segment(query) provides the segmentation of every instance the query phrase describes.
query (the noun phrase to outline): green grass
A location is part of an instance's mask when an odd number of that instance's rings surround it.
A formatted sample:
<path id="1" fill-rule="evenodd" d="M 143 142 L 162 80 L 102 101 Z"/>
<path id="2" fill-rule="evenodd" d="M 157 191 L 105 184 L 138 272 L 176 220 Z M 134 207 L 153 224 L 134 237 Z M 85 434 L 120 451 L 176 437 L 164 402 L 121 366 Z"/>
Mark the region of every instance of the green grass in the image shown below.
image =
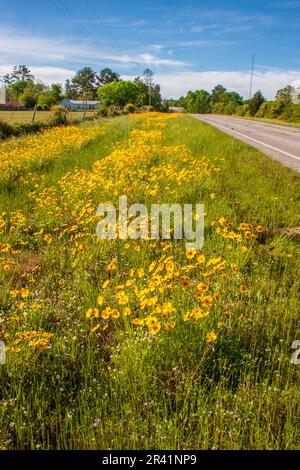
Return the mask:
<path id="1" fill-rule="evenodd" d="M 6 122 L 10 124 L 17 123 L 31 123 L 33 115 L 33 111 L 0 111 L 0 121 Z M 51 118 L 51 111 L 37 111 L 35 117 L 35 121 L 48 122 Z M 70 122 L 83 119 L 84 112 L 80 111 L 76 112 L 68 112 L 68 118 Z M 86 117 L 94 117 L 94 111 L 86 111 Z"/>
<path id="2" fill-rule="evenodd" d="M 278 119 L 262 118 L 252 117 L 234 116 L 235 117 L 243 119 L 252 120 L 260 122 L 265 122 L 271 124 L 280 125 L 290 127 L 295 127 L 300 128 L 300 123 L 298 122 L 291 122 L 283 121 Z"/>
<path id="3" fill-rule="evenodd" d="M 7 351 L 7 364 L 0 366 L 0 447 L 14 449 L 298 449 L 300 440 L 299 420 L 300 366 L 290 364 L 292 340 L 300 339 L 299 321 L 299 240 L 295 228 L 299 226 L 299 175 L 245 144 L 226 135 L 206 124 L 184 116 L 165 122 L 165 127 L 157 129 L 153 123 L 148 128 L 160 130 L 162 135 L 147 143 L 152 153 L 147 160 L 142 152 L 134 157 L 135 140 L 130 155 L 127 145 L 132 129 L 141 130 L 144 118 L 133 120 L 123 116 L 110 121 L 104 133 L 80 150 L 65 153 L 46 167 L 36 168 L 25 179 L 0 187 L 0 213 L 19 210 L 24 216 L 25 222 L 10 221 L 0 239 L 0 248 L 8 243 L 20 253 L 0 253 L 0 266 L 10 260 L 14 267 L 6 272 L 0 267 L 0 304 L 2 336 L 8 345 L 19 331 L 43 330 L 54 334 L 47 349 L 40 351 L 24 346 L 19 353 Z M 198 321 L 183 321 L 181 316 L 197 302 L 174 278 L 160 296 L 177 307 L 176 328 L 152 337 L 141 328 L 132 327 L 129 317 L 112 322 L 108 331 L 91 335 L 85 313 L 87 308 L 96 306 L 97 296 L 102 293 L 106 302 L 114 302 L 114 286 L 128 281 L 130 269 L 144 268 L 145 273 L 140 279 L 135 273 L 132 279 L 140 288 L 148 284 L 148 264 L 166 254 L 182 267 L 192 262 L 185 259 L 184 244 L 173 242 L 167 251 L 158 243 L 131 241 L 95 242 L 91 237 L 95 232 L 96 221 L 87 222 L 73 234 L 62 231 L 75 225 L 82 205 L 90 201 L 95 209 L 100 202 L 114 201 L 126 190 L 131 202 L 144 202 L 149 208 L 151 202 L 205 203 L 205 241 L 202 252 L 208 258 L 221 256 L 227 263 L 226 271 L 209 279 L 210 289 L 221 294 L 208 317 Z M 222 216 L 230 223 L 235 231 L 241 222 L 264 226 L 265 230 L 256 241 L 238 243 L 217 234 L 216 229 Z M 105 166 L 106 159 L 118 145 L 127 163 L 119 170 L 117 159 Z M 202 159 L 221 170 L 201 175 L 200 166 L 190 167 L 191 161 L 198 162 Z M 92 164 L 101 161 L 107 171 L 100 183 L 94 182 Z M 9 291 L 22 287 L 30 288 L 30 298 L 13 299 Z M 42 227 L 54 237 L 51 245 L 32 234 Z M 147 192 L 155 183 L 146 179 L 156 167 L 158 190 L 154 197 Z M 206 343 L 206 333 L 213 330 L 218 334 L 214 344 Z M 142 315 L 130 289 L 130 297 L 135 316 Z M 179 183 L 177 178 L 181 170 L 191 168 L 190 175 Z M 188 274 L 192 283 L 201 278 L 200 270 Z M 116 270 L 107 272 L 107 263 L 116 258 Z M 244 296 L 238 291 L 242 283 L 250 288 Z M 106 291 L 100 287 L 107 278 L 112 284 Z M 32 194 L 33 190 L 42 199 L 39 208 Z M 238 264 L 238 274 L 231 273 L 230 263 Z M 169 164 L 172 170 L 165 179 L 162 175 Z M 183 154 L 186 148 L 191 152 L 186 161 Z M 74 170 L 82 172 L 74 179 Z M 171 145 L 171 153 L 164 149 Z"/>

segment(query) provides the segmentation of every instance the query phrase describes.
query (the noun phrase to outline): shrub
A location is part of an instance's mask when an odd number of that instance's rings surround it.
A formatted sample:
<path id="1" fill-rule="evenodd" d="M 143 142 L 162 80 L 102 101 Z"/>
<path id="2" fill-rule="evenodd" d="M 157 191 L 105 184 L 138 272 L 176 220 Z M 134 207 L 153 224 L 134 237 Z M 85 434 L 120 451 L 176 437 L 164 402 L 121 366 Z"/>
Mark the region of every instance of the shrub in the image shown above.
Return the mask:
<path id="1" fill-rule="evenodd" d="M 103 104 L 95 111 L 96 116 L 99 117 L 107 117 L 109 113 L 109 107 Z"/>
<path id="2" fill-rule="evenodd" d="M 268 102 L 264 102 L 260 107 L 255 116 L 259 118 L 262 118 L 269 117 L 272 104 L 273 103 Z"/>
<path id="3" fill-rule="evenodd" d="M 123 111 L 125 114 L 134 113 L 136 110 L 136 106 L 134 104 L 130 103 L 128 103 L 128 104 L 124 106 Z"/>
<path id="4" fill-rule="evenodd" d="M 123 110 L 120 108 L 116 106 L 113 105 L 108 108 L 108 116 L 111 117 L 117 116 L 123 114 Z"/>
<path id="5" fill-rule="evenodd" d="M 144 106 L 143 108 L 145 112 L 152 112 L 154 108 L 153 107 L 153 106 L 146 105 L 148 106 Z"/>
<path id="6" fill-rule="evenodd" d="M 67 110 L 64 107 L 57 105 L 51 107 L 51 118 L 49 122 L 51 126 L 66 125 L 68 124 L 67 114 Z"/>
<path id="7" fill-rule="evenodd" d="M 126 104 L 123 109 L 123 113 L 127 114 L 134 113 L 136 110 L 136 108 L 134 104 L 130 103 Z"/>
<path id="8" fill-rule="evenodd" d="M 293 107 L 293 111 L 291 119 L 292 122 L 300 122 L 300 104 L 294 104 Z"/>
<path id="9" fill-rule="evenodd" d="M 248 104 L 242 104 L 244 105 L 240 105 L 236 110 L 235 114 L 239 116 L 246 116 L 249 111 L 249 107 Z"/>
<path id="10" fill-rule="evenodd" d="M 37 133 L 49 127 L 50 127 L 47 123 L 36 121 L 38 122 L 32 123 L 17 123 L 14 125 L 15 135 L 18 136 Z"/>
<path id="11" fill-rule="evenodd" d="M 165 112 L 168 113 L 169 111 L 169 102 L 168 104 L 167 100 L 163 100 L 161 104 L 161 112 Z"/>
<path id="12" fill-rule="evenodd" d="M 0 121 L 0 140 L 2 140 L 12 136 L 15 135 L 15 131 L 14 127 L 3 121 Z"/>

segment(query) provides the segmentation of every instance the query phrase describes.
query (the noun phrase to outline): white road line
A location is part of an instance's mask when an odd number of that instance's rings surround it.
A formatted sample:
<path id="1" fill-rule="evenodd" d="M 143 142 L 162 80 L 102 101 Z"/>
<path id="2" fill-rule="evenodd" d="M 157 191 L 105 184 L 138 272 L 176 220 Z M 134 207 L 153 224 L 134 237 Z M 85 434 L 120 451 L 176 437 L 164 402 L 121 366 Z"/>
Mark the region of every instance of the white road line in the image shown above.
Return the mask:
<path id="1" fill-rule="evenodd" d="M 283 154 L 291 158 L 293 158 L 299 161 L 300 161 L 300 157 L 291 154 L 280 149 L 265 143 L 257 140 L 239 132 L 228 128 L 227 127 L 213 121 L 204 118 L 203 121 L 213 124 L 214 124 L 218 127 L 222 128 L 226 130 L 230 133 L 234 133 L 238 135 L 256 143 L 264 146 Z"/>

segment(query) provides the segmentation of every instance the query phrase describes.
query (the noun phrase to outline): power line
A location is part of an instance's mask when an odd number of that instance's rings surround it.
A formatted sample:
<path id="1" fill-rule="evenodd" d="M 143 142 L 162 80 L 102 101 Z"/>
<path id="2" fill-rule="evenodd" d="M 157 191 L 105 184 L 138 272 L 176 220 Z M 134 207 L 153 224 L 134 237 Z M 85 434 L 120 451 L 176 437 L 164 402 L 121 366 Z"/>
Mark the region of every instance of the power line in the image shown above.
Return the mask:
<path id="1" fill-rule="evenodd" d="M 91 31 L 86 28 L 75 18 L 74 19 L 75 23 L 81 28 L 81 30 L 85 32 L 86 37 L 90 38 L 105 54 L 109 55 L 110 53 L 108 49 L 106 49 L 106 46 L 101 42 L 99 40 Z M 56 0 L 57 2 L 61 2 L 61 3 L 71 19 L 73 20 L 72 13 L 68 8 L 64 2 L 64 0 Z M 88 21 L 92 21 L 90 19 L 81 8 L 76 1 L 76 0 L 73 1 L 75 2 L 80 9 L 81 11 L 88 20 Z"/>
<path id="2" fill-rule="evenodd" d="M 91 11 L 94 15 L 97 20 L 101 23 L 103 27 L 107 32 L 117 47 L 120 53 L 122 53 L 121 47 L 120 44 L 113 35 L 107 27 L 106 25 L 90 2 L 89 0 L 86 0 L 86 2 Z"/>
<path id="3" fill-rule="evenodd" d="M 108 52 L 104 50 L 103 51 L 102 44 L 101 44 L 91 36 L 91 34 L 75 20 L 72 17 L 68 12 L 69 11 L 63 3 L 61 1 L 63 8 L 61 8 L 60 3 L 59 5 L 58 0 L 50 0 L 50 1 L 59 12 L 70 22 L 90 41 L 91 41 L 96 44 L 99 48 L 101 52 L 104 52 L 104 54 L 108 54 Z M 66 12 L 62 9 L 64 8 Z"/>
<path id="4" fill-rule="evenodd" d="M 73 0 L 74 3 L 82 14 L 88 21 L 92 23 L 92 21 L 93 21 L 91 17 L 90 18 L 84 9 L 83 9 L 77 0 Z M 89 31 L 88 31 L 90 35 L 94 38 L 94 40 L 98 41 L 98 38 L 95 39 L 95 36 Z M 105 35 L 103 33 L 104 40 L 106 41 Z M 107 52 L 109 55 L 108 49 Z M 110 47 L 111 47 L 110 43 L 109 46 Z M 104 47 L 106 47 L 105 45 Z"/>

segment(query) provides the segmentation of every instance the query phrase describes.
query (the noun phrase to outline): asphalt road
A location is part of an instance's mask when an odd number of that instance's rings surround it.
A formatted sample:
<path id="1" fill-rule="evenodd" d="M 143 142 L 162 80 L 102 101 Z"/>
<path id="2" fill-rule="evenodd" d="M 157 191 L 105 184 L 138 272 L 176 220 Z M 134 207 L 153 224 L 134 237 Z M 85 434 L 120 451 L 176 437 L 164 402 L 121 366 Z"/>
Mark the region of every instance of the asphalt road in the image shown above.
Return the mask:
<path id="1" fill-rule="evenodd" d="M 296 171 L 300 173 L 300 128 L 289 127 L 273 124 L 265 123 L 226 116 L 201 114 L 192 114 L 195 118 L 208 123 L 228 134 L 247 143 L 261 151 L 267 155 Z"/>

